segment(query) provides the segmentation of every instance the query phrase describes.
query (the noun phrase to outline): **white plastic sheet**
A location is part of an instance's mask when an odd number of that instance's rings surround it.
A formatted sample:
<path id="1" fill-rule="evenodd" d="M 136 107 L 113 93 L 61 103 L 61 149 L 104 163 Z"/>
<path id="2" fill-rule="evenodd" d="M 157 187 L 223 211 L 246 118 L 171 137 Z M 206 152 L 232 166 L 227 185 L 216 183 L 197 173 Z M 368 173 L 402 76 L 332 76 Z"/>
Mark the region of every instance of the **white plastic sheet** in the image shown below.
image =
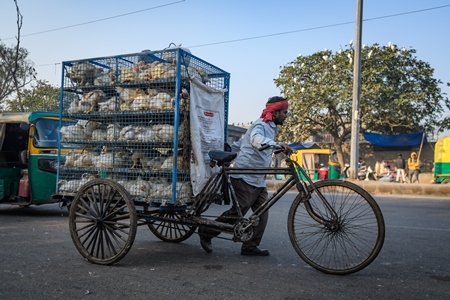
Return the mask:
<path id="1" fill-rule="evenodd" d="M 192 149 L 193 152 L 190 170 L 191 181 L 194 195 L 199 193 L 212 173 L 216 171 L 212 169 L 209 165 L 210 160 L 208 154 L 209 150 L 223 150 L 224 146 L 224 124 L 225 120 L 224 109 L 224 94 L 225 90 L 214 89 L 204 84 L 195 78 L 192 77 L 190 87 L 190 126 Z"/>

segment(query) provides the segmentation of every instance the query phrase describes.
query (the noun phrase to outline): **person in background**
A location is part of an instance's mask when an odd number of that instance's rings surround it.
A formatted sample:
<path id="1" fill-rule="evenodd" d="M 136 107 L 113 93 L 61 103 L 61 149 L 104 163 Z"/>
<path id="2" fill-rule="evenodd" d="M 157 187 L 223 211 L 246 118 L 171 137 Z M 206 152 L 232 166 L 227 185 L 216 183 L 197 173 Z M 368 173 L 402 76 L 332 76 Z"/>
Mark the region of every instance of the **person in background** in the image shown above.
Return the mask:
<path id="1" fill-rule="evenodd" d="M 269 99 L 259 119 L 254 122 L 240 141 L 238 157 L 234 160 L 236 168 L 269 168 L 272 162 L 272 149 L 268 149 L 261 151 L 258 150 L 263 144 L 274 145 L 278 144 L 284 148 L 284 152 L 289 153 L 290 147 L 285 143 L 279 143 L 275 142 L 275 137 L 279 129 L 277 125 L 283 125 L 288 115 L 288 99 L 276 96 Z M 249 209 L 256 210 L 268 199 L 268 194 L 266 186 L 266 176 L 263 174 L 233 174 L 231 177 L 231 183 L 233 187 L 243 215 L 245 215 Z M 241 249 L 241 255 L 265 256 L 269 256 L 269 251 L 265 249 L 260 249 L 259 246 L 263 236 L 268 219 L 268 211 L 261 216 L 258 224 L 254 228 L 254 233 L 252 239 L 242 244 Z M 221 233 L 211 229 L 199 228 L 200 243 L 203 249 L 209 254 L 213 251 L 211 239 Z M 224 212 L 216 221 L 234 224 L 238 215 L 236 209 L 232 208 Z"/>
<path id="2" fill-rule="evenodd" d="M 419 171 L 420 161 L 417 156 L 416 152 L 412 152 L 410 156 L 410 158 L 408 158 L 408 163 L 409 175 L 408 173 L 409 181 L 410 183 L 414 183 L 413 178 L 414 176 L 416 182 L 419 183 Z"/>
<path id="3" fill-rule="evenodd" d="M 359 156 L 358 166 L 357 164 L 358 170 L 359 171 L 365 171 L 366 169 L 366 165 L 362 158 L 360 157 Z"/>
<path id="4" fill-rule="evenodd" d="M 399 182 L 401 176 L 403 184 L 404 183 L 406 183 L 405 174 L 406 163 L 404 159 L 402 158 L 402 154 L 398 154 L 398 156 L 394 163 L 396 170 L 396 181 Z"/>

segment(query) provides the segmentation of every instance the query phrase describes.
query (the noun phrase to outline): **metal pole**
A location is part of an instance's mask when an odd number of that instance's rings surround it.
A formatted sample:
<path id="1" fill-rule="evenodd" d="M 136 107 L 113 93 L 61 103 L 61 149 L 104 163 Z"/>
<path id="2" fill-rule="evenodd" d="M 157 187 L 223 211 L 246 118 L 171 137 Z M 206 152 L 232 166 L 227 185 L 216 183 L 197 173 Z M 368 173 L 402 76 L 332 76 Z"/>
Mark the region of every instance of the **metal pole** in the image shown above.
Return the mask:
<path id="1" fill-rule="evenodd" d="M 359 142 L 360 120 L 360 76 L 361 72 L 360 68 L 361 60 L 361 46 L 362 26 L 363 4 L 363 0 L 357 0 L 356 23 L 356 34 L 354 52 L 354 70 L 353 74 L 354 78 L 353 83 L 353 91 L 352 114 L 351 140 L 350 165 L 350 178 L 355 179 L 357 178 L 357 166 L 359 155 Z"/>

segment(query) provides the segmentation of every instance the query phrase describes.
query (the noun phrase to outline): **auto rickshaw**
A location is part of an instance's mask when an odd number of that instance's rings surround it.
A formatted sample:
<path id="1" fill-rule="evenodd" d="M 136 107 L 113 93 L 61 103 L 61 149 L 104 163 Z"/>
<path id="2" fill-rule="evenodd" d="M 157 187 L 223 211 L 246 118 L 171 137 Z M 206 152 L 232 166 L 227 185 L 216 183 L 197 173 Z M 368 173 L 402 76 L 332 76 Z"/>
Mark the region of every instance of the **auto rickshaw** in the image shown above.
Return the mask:
<path id="1" fill-rule="evenodd" d="M 450 136 L 439 138 L 435 145 L 434 158 L 434 164 L 433 183 L 443 183 L 447 184 L 450 183 Z"/>
<path id="2" fill-rule="evenodd" d="M 307 173 L 313 180 L 332 179 L 340 179 L 341 167 L 336 156 L 336 152 L 330 149 L 300 149 L 295 153 L 291 155 L 291 159 L 293 159 L 297 161 L 301 167 L 303 167 Z"/>
<path id="3" fill-rule="evenodd" d="M 52 199 L 52 195 L 56 193 L 57 181 L 59 133 L 60 122 L 58 113 L 44 112 L 33 112 L 17 113 L 5 112 L 0 114 L 0 204 L 13 204 L 25 207 L 33 204 L 37 205 L 57 202 L 57 199 Z M 69 152 L 70 145 L 62 144 L 61 154 Z"/>

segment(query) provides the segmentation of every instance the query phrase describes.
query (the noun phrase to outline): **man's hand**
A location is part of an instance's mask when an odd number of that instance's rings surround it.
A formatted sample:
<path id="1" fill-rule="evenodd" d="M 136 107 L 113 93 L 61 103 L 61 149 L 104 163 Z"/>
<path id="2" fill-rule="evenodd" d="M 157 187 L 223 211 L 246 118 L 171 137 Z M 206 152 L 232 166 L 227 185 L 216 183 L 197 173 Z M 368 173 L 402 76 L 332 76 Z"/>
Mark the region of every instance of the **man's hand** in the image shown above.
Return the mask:
<path id="1" fill-rule="evenodd" d="M 292 150 L 287 143 L 279 143 L 280 146 L 284 148 L 284 149 L 283 153 L 287 155 L 288 154 L 291 152 L 292 152 Z"/>

